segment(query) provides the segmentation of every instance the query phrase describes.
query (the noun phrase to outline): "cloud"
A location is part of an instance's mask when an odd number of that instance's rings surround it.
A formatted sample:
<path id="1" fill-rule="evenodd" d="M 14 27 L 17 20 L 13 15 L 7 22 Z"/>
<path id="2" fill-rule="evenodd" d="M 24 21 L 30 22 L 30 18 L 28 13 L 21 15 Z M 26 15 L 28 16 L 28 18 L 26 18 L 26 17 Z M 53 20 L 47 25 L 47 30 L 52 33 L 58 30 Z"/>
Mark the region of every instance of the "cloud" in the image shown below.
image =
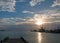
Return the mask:
<path id="1" fill-rule="evenodd" d="M 60 13 L 52 14 L 50 12 L 50 15 L 43 14 L 39 15 L 41 14 L 35 14 L 34 18 L 39 18 L 44 19 L 42 20 L 46 23 L 49 23 L 60 22 Z M 37 16 L 36 17 L 36 15 L 37 15 Z"/>
<path id="2" fill-rule="evenodd" d="M 60 22 L 60 13 L 56 13 L 56 14 L 45 15 L 44 18 L 46 15 L 47 21 L 48 22 L 52 23 L 56 22 Z"/>
<path id="3" fill-rule="evenodd" d="M 32 18 L 21 18 L 15 17 L 17 18 L 10 17 L 12 18 L 1 18 L 0 21 L 0 26 L 9 25 L 15 25 L 26 24 L 33 24 L 34 19 Z"/>
<path id="4" fill-rule="evenodd" d="M 25 18 L 21 18 L 17 17 L 13 18 L 14 17 L 8 18 L 1 18 L 0 21 L 0 25 L 13 25 L 26 24 L 24 23 L 29 24 L 34 24 L 34 23 L 36 20 L 36 18 L 41 18 L 39 19 L 44 18 L 46 20 L 43 20 L 47 23 L 60 22 L 60 13 L 59 9 L 50 9 L 46 10 L 38 11 L 38 13 L 30 11 L 25 10 L 21 12 L 24 13 L 29 13 L 34 15 L 31 17 L 26 18 L 28 17 Z M 59 11 L 59 12 L 58 13 L 58 11 Z"/>
<path id="5" fill-rule="evenodd" d="M 31 13 L 33 11 L 23 11 L 23 13 L 29 13 L 35 15 L 31 18 L 27 18 L 27 21 L 30 22 L 34 22 L 34 18 L 38 17 L 36 18 L 40 17 L 41 19 L 42 17 L 46 19 L 44 21 L 48 22 L 47 23 L 60 22 L 60 13 L 59 9 L 46 9 L 48 10 L 44 10 Z"/>
<path id="6" fill-rule="evenodd" d="M 60 13 L 59 9 L 52 9 L 48 10 L 40 11 L 42 12 L 41 15 L 45 17 L 47 17 L 48 22 L 52 23 L 55 22 L 60 22 Z"/>
<path id="7" fill-rule="evenodd" d="M 27 19 L 19 18 L 1 18 L 0 21 L 0 25 L 16 25 L 16 23 L 21 22 L 25 22 L 26 20 Z"/>
<path id="8" fill-rule="evenodd" d="M 37 19 L 41 20 L 39 19 L 44 19 L 42 20 L 46 23 L 49 23 L 60 22 L 60 13 L 55 13 L 57 14 L 50 14 L 50 16 L 48 16 L 45 14 L 34 14 L 34 16 L 30 18 L 18 18 L 20 17 L 12 18 L 14 17 L 8 18 L 1 18 L 0 21 L 0 26 L 3 25 L 14 25 L 27 24 L 36 24 L 34 23 L 38 20 Z"/>
<path id="9" fill-rule="evenodd" d="M 16 1 L 14 0 L 0 0 L 0 11 L 4 11 L 13 12 L 15 11 L 15 5 Z"/>
<path id="10" fill-rule="evenodd" d="M 30 4 L 32 7 L 39 3 L 40 1 L 40 3 L 45 0 L 31 0 L 30 3 Z"/>
<path id="11" fill-rule="evenodd" d="M 36 12 L 32 12 L 30 11 L 25 10 L 21 12 L 24 13 L 34 14 Z"/>
<path id="12" fill-rule="evenodd" d="M 39 18 L 37 17 L 44 18 L 45 19 L 47 23 L 59 22 L 60 22 L 60 11 L 57 9 L 51 9 L 47 10 L 39 11 L 37 14 L 36 13 L 34 17 L 37 18 L 35 17 Z M 41 13 L 40 14 L 40 12 L 41 12 Z"/>
<path id="13" fill-rule="evenodd" d="M 56 2 L 55 0 L 51 7 L 54 7 L 58 5 L 59 7 L 60 5 L 60 0 L 56 0 Z"/>

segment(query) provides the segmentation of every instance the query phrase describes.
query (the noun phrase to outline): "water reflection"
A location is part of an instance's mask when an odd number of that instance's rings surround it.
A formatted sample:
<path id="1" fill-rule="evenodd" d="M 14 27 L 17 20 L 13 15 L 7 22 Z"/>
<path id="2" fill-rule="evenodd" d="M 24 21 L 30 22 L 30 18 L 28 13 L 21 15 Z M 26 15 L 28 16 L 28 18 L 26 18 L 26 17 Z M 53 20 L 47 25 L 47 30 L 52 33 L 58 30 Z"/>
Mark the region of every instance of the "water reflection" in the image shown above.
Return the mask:
<path id="1" fill-rule="evenodd" d="M 42 38 L 41 33 L 37 33 L 38 35 L 37 34 L 38 38 L 38 43 L 41 43 L 42 39 L 41 41 Z"/>

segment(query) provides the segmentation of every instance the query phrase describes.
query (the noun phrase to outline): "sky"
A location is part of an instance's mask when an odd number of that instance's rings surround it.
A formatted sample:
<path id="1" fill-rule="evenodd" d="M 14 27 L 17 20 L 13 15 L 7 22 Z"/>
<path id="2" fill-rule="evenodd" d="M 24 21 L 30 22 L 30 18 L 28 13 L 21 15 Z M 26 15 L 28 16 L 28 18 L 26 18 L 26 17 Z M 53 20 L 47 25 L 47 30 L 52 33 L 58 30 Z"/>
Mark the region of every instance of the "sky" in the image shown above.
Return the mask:
<path id="1" fill-rule="evenodd" d="M 49 23 L 60 22 L 60 0 L 0 0 L 0 27 L 4 25 L 14 25 L 27 24 L 33 24 L 33 22 L 34 22 L 36 17 L 40 17 L 41 19 L 41 15 L 45 20 L 46 18 L 47 23 Z"/>

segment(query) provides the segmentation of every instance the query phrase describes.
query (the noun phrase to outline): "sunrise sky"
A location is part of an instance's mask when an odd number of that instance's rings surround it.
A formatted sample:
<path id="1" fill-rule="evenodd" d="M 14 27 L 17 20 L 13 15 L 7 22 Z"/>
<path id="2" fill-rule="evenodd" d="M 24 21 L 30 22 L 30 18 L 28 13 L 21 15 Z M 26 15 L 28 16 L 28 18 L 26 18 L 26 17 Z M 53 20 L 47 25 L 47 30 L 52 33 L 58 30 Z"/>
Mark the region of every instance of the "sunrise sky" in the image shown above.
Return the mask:
<path id="1" fill-rule="evenodd" d="M 60 0 L 0 0 L 0 26 L 7 25 L 14 25 L 27 24 L 34 24 L 38 25 L 45 23 L 49 23 L 60 22 Z M 40 23 L 41 24 L 39 24 L 39 23 Z"/>

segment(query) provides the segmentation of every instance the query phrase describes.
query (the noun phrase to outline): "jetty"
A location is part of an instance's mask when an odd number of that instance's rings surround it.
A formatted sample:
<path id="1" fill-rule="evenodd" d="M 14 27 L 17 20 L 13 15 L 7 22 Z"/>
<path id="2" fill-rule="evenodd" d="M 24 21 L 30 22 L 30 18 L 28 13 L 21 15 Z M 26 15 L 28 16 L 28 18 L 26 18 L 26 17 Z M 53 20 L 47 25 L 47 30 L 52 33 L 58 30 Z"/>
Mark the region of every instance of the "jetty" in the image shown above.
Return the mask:
<path id="1" fill-rule="evenodd" d="M 17 38 L 11 38 L 8 37 L 4 38 L 4 39 L 0 41 L 0 43 L 28 43 L 28 41 L 26 41 L 23 37 Z"/>

